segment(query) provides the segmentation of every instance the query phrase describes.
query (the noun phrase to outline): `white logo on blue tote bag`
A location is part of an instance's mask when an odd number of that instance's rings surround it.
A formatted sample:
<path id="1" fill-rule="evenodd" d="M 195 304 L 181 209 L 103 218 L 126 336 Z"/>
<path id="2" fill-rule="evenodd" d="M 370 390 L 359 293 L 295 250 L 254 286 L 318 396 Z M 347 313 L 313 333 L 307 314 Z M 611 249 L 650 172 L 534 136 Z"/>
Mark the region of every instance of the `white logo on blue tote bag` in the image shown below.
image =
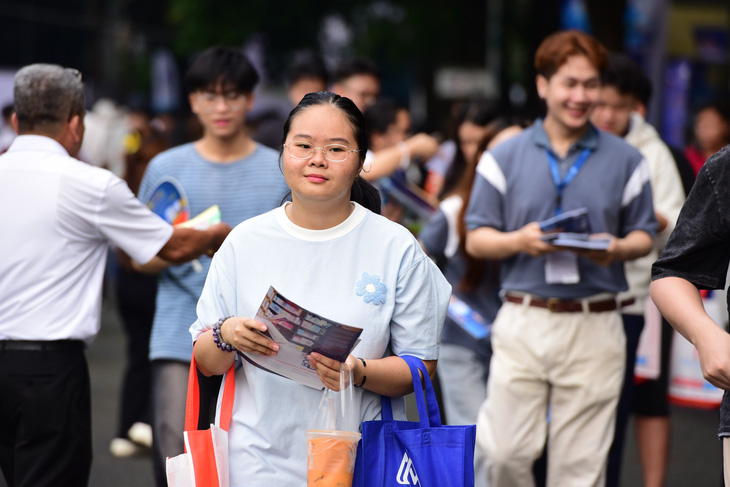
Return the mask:
<path id="1" fill-rule="evenodd" d="M 405 452 L 398 471 L 396 479 L 399 485 L 407 485 L 420 486 L 421 484 L 412 461 L 407 452 Z"/>

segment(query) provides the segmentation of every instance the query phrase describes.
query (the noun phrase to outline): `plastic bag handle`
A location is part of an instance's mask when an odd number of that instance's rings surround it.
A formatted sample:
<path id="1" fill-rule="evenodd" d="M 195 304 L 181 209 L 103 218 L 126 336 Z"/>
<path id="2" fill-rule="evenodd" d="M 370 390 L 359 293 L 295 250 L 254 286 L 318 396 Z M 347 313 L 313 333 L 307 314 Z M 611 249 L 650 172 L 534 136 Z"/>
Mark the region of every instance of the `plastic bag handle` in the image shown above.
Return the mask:
<path id="1" fill-rule="evenodd" d="M 438 405 L 433 387 L 427 370 L 421 359 L 413 356 L 405 355 L 399 357 L 407 363 L 411 371 L 413 384 L 419 416 L 420 428 L 439 427 L 442 425 Z M 385 396 L 381 396 L 382 416 L 383 420 L 393 420 L 391 398 Z M 425 385 L 425 398 L 424 395 L 424 389 L 421 383 L 421 378 L 418 371 L 422 372 Z"/>
<path id="2" fill-rule="evenodd" d="M 197 375 L 197 366 L 194 351 L 191 360 L 186 401 L 185 431 L 193 431 L 198 429 L 199 417 L 199 406 L 200 400 L 199 385 Z M 221 401 L 221 410 L 219 416 L 219 427 L 227 431 L 230 425 L 235 394 L 235 364 L 233 364 L 226 373 L 222 400 Z"/>

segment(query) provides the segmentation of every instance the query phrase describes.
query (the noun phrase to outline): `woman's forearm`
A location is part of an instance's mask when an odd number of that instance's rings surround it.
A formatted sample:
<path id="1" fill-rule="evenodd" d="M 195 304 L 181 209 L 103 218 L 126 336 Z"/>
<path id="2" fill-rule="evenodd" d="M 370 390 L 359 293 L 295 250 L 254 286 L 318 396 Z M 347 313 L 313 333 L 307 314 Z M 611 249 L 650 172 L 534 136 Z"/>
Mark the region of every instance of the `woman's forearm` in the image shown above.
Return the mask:
<path id="1" fill-rule="evenodd" d="M 234 362 L 236 353 L 232 352 L 226 352 L 218 348 L 213 339 L 213 331 L 209 330 L 199 337 L 194 346 L 194 353 L 198 368 L 204 376 L 220 375 L 224 374 Z"/>
<path id="2" fill-rule="evenodd" d="M 353 379 L 355 384 L 361 384 L 363 376 L 367 377 L 363 388 L 382 395 L 393 397 L 401 396 L 413 392 L 412 376 L 408 364 L 397 356 L 393 356 L 380 359 L 364 359 L 367 365 L 363 366 L 361 359 L 355 361 L 353 372 Z M 425 360 L 424 363 L 431 377 L 435 374 L 437 360 Z"/>

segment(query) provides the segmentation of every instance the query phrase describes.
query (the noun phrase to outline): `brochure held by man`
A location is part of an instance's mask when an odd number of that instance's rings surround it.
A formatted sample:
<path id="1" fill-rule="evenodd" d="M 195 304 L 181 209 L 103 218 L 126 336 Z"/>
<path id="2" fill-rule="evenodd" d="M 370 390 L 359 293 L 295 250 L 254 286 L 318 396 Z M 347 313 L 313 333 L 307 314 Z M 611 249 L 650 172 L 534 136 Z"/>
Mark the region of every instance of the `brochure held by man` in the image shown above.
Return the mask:
<path id="1" fill-rule="evenodd" d="M 539 223 L 540 227 L 543 232 L 542 239 L 553 245 L 569 249 L 592 250 L 606 251 L 610 243 L 610 239 L 606 238 L 595 237 L 591 235 L 592 230 L 589 216 L 587 208 L 584 207 L 562 213 L 554 217 Z"/>
<path id="2" fill-rule="evenodd" d="M 298 382 L 318 390 L 325 388 L 315 371 L 310 367 L 307 357 L 311 352 L 316 352 L 343 363 L 358 342 L 362 329 L 335 322 L 301 307 L 277 292 L 275 288 L 270 287 L 260 306 L 255 319 L 267 326 L 267 331 L 260 334 L 276 342 L 280 347 L 276 356 L 264 356 L 250 353 L 238 352 L 245 360 L 262 369 Z"/>

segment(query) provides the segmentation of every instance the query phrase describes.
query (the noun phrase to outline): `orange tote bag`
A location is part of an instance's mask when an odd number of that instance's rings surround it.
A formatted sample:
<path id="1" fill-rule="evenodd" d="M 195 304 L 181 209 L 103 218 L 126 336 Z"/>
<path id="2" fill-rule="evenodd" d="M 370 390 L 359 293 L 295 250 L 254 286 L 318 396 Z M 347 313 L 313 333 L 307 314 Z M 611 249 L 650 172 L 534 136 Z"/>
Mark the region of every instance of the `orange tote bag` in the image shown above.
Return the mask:
<path id="1" fill-rule="evenodd" d="M 198 431 L 199 409 L 199 387 L 194 353 L 191 361 L 187 394 L 184 438 L 185 442 L 185 453 L 172 458 L 168 458 L 166 464 L 167 479 L 169 487 L 229 487 L 228 430 L 231 420 L 235 391 L 235 373 L 233 364 L 226 374 L 219 418 L 219 425 L 211 424 L 209 429 Z"/>

